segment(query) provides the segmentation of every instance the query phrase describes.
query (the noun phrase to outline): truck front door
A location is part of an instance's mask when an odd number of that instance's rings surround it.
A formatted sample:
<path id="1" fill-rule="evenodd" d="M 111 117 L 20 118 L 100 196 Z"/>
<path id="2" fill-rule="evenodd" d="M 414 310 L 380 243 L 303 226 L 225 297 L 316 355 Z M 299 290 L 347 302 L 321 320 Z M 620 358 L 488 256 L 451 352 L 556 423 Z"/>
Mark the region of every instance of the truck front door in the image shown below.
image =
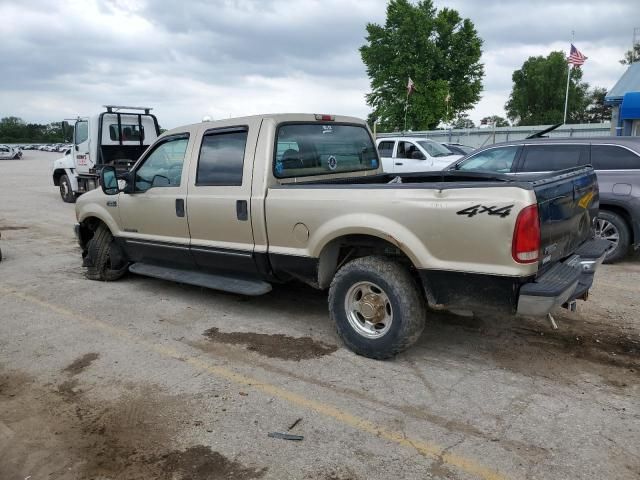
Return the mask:
<path id="1" fill-rule="evenodd" d="M 412 142 L 408 141 L 398 141 L 398 146 L 394 160 L 394 173 L 407 173 L 422 172 L 431 170 L 433 163 L 432 159 L 428 159 L 418 146 Z"/>
<path id="2" fill-rule="evenodd" d="M 132 261 L 172 267 L 193 267 L 193 261 L 189 251 L 189 231 L 186 214 L 187 179 L 188 171 L 185 160 L 193 146 L 188 133 L 165 137 L 158 141 L 131 173 L 130 183 L 127 189 L 129 193 L 120 193 L 118 198 L 121 227 L 126 252 Z"/>
<path id="3" fill-rule="evenodd" d="M 76 168 L 81 173 L 87 173 L 90 167 L 92 166 L 91 161 L 89 134 L 89 124 L 88 120 L 79 120 L 75 122 L 74 135 L 74 147 L 73 152 Z"/>
<path id="4" fill-rule="evenodd" d="M 249 120 L 248 125 L 231 126 L 205 130 L 202 135 L 195 162 L 196 152 L 191 167 L 189 193 L 187 207 L 191 237 L 191 252 L 198 266 L 209 273 L 255 276 L 257 272 L 256 263 L 254 259 L 254 241 L 251 218 L 251 190 L 253 159 L 261 120 Z"/>

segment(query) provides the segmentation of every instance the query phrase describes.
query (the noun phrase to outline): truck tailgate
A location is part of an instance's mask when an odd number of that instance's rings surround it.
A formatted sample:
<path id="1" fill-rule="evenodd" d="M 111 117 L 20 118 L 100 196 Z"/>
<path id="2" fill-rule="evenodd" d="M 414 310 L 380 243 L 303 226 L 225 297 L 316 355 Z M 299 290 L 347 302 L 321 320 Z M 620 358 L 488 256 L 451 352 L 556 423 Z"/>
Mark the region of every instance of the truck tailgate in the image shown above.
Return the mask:
<path id="1" fill-rule="evenodd" d="M 540 222 L 541 250 L 539 269 L 542 272 L 557 262 L 575 252 L 580 245 L 593 236 L 593 222 L 598 213 L 599 205 L 599 195 L 596 175 L 591 167 L 582 167 L 563 171 L 554 175 L 532 181 L 538 204 Z"/>

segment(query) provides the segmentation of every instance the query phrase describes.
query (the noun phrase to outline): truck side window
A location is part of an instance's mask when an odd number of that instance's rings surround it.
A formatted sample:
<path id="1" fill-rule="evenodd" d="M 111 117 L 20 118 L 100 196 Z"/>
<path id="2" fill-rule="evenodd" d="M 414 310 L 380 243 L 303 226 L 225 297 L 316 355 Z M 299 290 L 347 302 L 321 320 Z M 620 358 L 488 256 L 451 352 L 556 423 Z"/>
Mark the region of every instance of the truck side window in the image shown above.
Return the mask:
<path id="1" fill-rule="evenodd" d="M 404 158 L 411 159 L 414 151 L 418 150 L 416 146 L 413 143 L 404 141 L 405 142 L 399 142 L 396 158 Z"/>
<path id="2" fill-rule="evenodd" d="M 587 146 L 582 145 L 526 145 L 524 152 L 524 159 L 520 171 L 525 172 L 542 172 L 555 171 L 574 167 L 579 165 L 580 159 Z"/>
<path id="3" fill-rule="evenodd" d="M 388 158 L 392 157 L 394 145 L 396 143 L 393 141 L 383 141 L 379 143 L 378 147 L 379 155 L 382 157 Z"/>
<path id="4" fill-rule="evenodd" d="M 244 157 L 248 133 L 248 128 L 243 127 L 217 131 L 205 132 L 200 150 L 196 178 L 196 186 L 242 186 Z"/>
<path id="5" fill-rule="evenodd" d="M 77 121 L 75 127 L 75 144 L 78 145 L 84 142 L 88 139 L 88 121 Z"/>
<path id="6" fill-rule="evenodd" d="M 135 191 L 143 192 L 152 187 L 175 187 L 180 186 L 184 160 L 187 145 L 189 140 L 187 136 L 182 136 L 165 141 L 157 146 L 145 160 L 143 164 L 136 170 L 135 179 Z"/>
<path id="7" fill-rule="evenodd" d="M 599 170 L 625 170 L 636 169 L 640 170 L 640 156 L 622 147 L 611 145 L 592 145 L 591 150 L 591 162 L 594 169 Z"/>

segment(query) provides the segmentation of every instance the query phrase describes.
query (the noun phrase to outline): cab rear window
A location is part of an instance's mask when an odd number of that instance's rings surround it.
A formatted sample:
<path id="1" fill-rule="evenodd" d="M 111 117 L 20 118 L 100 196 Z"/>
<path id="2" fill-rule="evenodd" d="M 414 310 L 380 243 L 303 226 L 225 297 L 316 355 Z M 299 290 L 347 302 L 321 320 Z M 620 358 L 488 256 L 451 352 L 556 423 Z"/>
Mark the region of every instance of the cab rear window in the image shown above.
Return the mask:
<path id="1" fill-rule="evenodd" d="M 122 132 L 122 141 L 137 141 L 144 140 L 144 128 L 136 124 L 121 124 Z M 110 124 L 109 129 L 110 139 L 114 141 L 120 141 L 119 135 L 118 124 Z"/>
<path id="2" fill-rule="evenodd" d="M 378 168 L 379 163 L 377 151 L 367 129 L 362 126 L 319 122 L 306 124 L 285 124 L 278 127 L 276 149 L 274 163 L 274 173 L 277 178 L 286 178 L 374 170 Z"/>

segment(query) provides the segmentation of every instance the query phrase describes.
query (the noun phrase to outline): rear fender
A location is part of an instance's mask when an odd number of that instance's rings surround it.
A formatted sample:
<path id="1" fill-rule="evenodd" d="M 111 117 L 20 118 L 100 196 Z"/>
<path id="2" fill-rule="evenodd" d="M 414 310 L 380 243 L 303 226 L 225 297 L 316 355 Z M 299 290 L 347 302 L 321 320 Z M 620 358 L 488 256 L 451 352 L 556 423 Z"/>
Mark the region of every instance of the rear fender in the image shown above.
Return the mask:
<path id="1" fill-rule="evenodd" d="M 322 225 L 309 239 L 308 251 L 311 257 L 319 258 L 325 246 L 335 239 L 349 235 L 367 235 L 384 240 L 394 245 L 411 260 L 412 264 L 417 268 L 423 268 L 430 264 L 433 258 L 423 242 L 412 232 L 402 225 L 386 217 L 375 215 L 364 216 L 355 214 L 336 217 Z M 392 235 L 386 232 L 394 232 Z"/>

